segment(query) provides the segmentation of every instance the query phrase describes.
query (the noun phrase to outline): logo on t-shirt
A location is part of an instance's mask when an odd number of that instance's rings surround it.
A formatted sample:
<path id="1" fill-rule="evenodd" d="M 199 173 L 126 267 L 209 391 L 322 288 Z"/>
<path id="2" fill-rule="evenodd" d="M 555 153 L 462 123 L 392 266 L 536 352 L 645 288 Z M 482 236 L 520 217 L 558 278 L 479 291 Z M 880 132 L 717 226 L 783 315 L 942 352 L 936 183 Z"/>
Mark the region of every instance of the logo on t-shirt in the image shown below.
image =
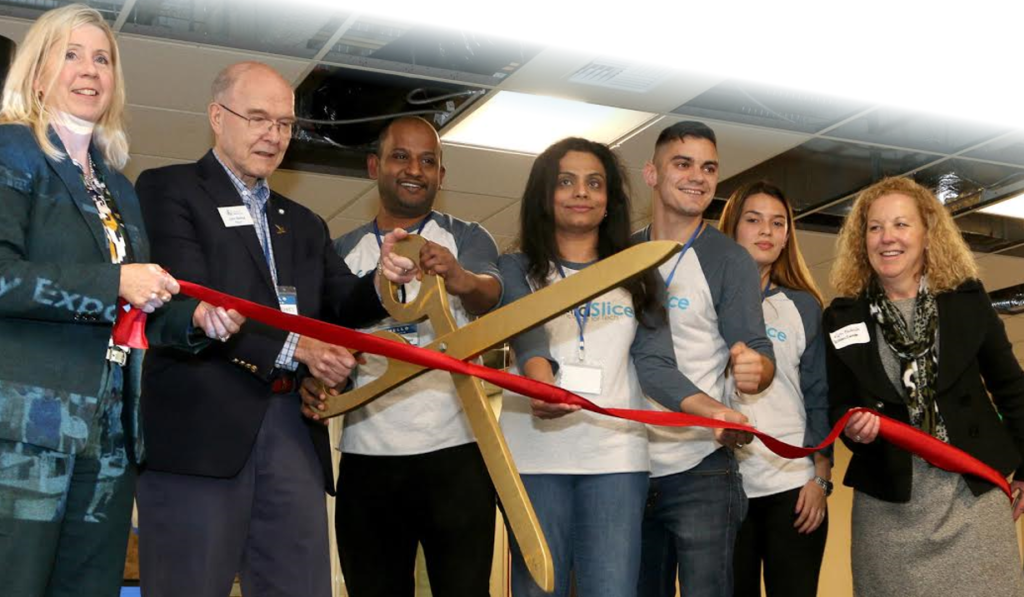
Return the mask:
<path id="1" fill-rule="evenodd" d="M 673 309 L 677 309 L 683 311 L 687 310 L 690 306 L 690 299 L 673 295 L 668 299 L 667 306 L 669 310 Z"/>
<path id="2" fill-rule="evenodd" d="M 633 307 L 609 301 L 601 301 L 582 305 L 576 308 L 577 313 L 582 317 L 588 320 L 603 319 L 616 319 L 620 317 L 626 317 L 633 318 L 635 315 Z"/>
<path id="3" fill-rule="evenodd" d="M 773 327 L 769 325 L 766 325 L 766 334 L 771 340 L 776 341 L 781 343 L 786 342 L 788 336 L 786 332 L 780 329 Z"/>

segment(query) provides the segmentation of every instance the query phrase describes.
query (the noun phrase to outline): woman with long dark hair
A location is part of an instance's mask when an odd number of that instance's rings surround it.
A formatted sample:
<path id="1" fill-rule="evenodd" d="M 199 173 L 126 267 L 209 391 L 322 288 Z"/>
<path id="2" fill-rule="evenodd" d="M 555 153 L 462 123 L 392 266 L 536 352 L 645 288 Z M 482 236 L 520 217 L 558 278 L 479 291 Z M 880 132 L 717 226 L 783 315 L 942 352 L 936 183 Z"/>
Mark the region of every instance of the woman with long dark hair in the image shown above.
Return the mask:
<path id="1" fill-rule="evenodd" d="M 568 596 L 570 572 L 574 570 L 578 595 L 619 597 L 635 595 L 640 561 L 640 533 L 649 475 L 646 428 L 638 423 L 607 418 L 567 405 L 553 405 L 507 392 L 500 422 L 552 552 L 556 576 L 554 596 Z M 516 368 L 528 377 L 560 385 L 607 407 L 646 408 L 644 394 L 673 409 L 720 418 L 733 411 L 702 394 L 678 370 L 655 279 L 649 272 L 513 340 Z M 576 137 L 556 143 L 537 157 L 521 203 L 519 253 L 504 256 L 498 261 L 505 284 L 505 304 L 566 277 L 629 246 L 630 204 L 618 158 L 604 145 Z M 546 595 L 532 580 L 517 549 L 513 558 L 512 585 L 515 596 Z M 726 441 L 735 440 L 732 433 L 718 434 Z"/>
<path id="2" fill-rule="evenodd" d="M 734 192 L 724 208 L 720 223 L 721 230 L 749 252 L 758 266 L 766 331 L 773 344 L 777 370 L 772 384 L 759 394 L 739 394 L 733 404 L 761 430 L 793 445 L 816 446 L 829 434 L 827 385 L 821 327 L 822 297 L 802 257 L 793 224 L 792 207 L 780 188 L 764 181 L 745 184 Z M 775 455 L 758 441 L 736 452 L 749 508 L 737 537 L 734 562 L 735 597 L 760 597 L 762 565 L 766 592 L 769 597 L 814 597 L 817 593 L 818 581 L 827 535 L 827 498 L 832 491 L 830 450 L 808 458 L 788 459 Z"/>

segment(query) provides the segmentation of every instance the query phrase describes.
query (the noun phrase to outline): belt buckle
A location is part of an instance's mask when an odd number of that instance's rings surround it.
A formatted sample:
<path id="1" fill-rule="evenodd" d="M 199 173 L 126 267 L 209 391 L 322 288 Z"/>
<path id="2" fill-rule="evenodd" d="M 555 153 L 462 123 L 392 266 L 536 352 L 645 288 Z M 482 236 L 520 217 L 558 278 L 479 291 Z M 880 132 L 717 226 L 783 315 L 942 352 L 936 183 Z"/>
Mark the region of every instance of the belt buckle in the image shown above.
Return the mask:
<path id="1" fill-rule="evenodd" d="M 127 350 L 117 346 L 108 346 L 105 359 L 122 367 L 127 363 L 129 354 Z"/>

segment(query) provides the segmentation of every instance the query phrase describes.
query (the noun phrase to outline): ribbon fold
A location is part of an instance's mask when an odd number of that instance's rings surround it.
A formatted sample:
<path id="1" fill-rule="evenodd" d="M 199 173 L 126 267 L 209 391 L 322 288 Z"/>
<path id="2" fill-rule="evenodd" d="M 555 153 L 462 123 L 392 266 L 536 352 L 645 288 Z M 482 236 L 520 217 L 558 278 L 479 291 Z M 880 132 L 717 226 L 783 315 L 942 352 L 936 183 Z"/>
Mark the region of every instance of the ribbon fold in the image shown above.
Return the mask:
<path id="1" fill-rule="evenodd" d="M 648 410 L 605 408 L 562 388 L 506 372 L 459 360 L 441 353 L 382 338 L 302 316 L 289 314 L 189 282 L 178 280 L 183 294 L 226 309 L 234 309 L 247 318 L 287 331 L 310 337 L 351 350 L 378 355 L 452 373 L 475 376 L 505 389 L 547 402 L 577 405 L 592 412 L 647 424 L 674 427 L 696 427 L 730 429 L 749 432 L 758 438 L 774 453 L 786 458 L 806 457 L 833 444 L 842 432 L 849 418 L 856 412 L 867 412 L 877 415 L 881 421 L 879 436 L 894 445 L 920 457 L 936 467 L 955 473 L 971 475 L 992 483 L 1012 499 L 1011 489 L 1005 477 L 993 468 L 960 449 L 945 443 L 913 427 L 866 408 L 851 409 L 837 422 L 828 436 L 820 445 L 808 448 L 788 444 L 752 427 L 683 413 Z M 115 343 L 136 347 L 134 343 L 145 343 L 145 314 L 135 308 L 128 311 L 119 308 L 113 335 Z"/>

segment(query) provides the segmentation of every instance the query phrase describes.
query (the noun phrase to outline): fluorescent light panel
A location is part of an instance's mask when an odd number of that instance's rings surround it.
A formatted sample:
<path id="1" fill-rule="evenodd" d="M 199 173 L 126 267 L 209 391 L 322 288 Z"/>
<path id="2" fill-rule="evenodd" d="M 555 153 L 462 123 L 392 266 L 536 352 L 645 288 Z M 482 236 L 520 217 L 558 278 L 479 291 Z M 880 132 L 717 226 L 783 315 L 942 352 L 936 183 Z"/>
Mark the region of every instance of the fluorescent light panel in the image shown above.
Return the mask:
<path id="1" fill-rule="evenodd" d="M 818 0 L 790 0 L 783 4 L 750 0 L 732 0 L 694 5 L 652 0 L 634 0 L 604 9 L 577 2 L 542 0 L 522 0 L 512 3 L 448 0 L 441 10 L 436 3 L 406 0 L 373 3 L 351 0 L 292 0 L 291 4 L 305 4 L 396 19 L 426 27 L 472 32 L 586 54 L 621 59 L 638 65 L 667 66 L 675 70 L 709 74 L 968 119 L 976 119 L 1024 128 L 1024 77 L 1018 76 L 1015 58 L 1020 55 L 1020 24 L 1024 19 L 1024 3 L 1001 0 L 974 0 L 968 5 L 862 0 L 856 3 L 823 3 Z"/>
<path id="2" fill-rule="evenodd" d="M 554 142 L 569 136 L 577 136 L 605 143 L 611 143 L 650 120 L 654 114 L 621 109 L 564 99 L 505 91 L 500 91 L 442 136 L 445 142 L 534 154 L 538 154 Z"/>
<path id="3" fill-rule="evenodd" d="M 1020 193 L 990 206 L 980 209 L 978 212 L 1019 219 L 1024 219 L 1024 193 Z"/>

